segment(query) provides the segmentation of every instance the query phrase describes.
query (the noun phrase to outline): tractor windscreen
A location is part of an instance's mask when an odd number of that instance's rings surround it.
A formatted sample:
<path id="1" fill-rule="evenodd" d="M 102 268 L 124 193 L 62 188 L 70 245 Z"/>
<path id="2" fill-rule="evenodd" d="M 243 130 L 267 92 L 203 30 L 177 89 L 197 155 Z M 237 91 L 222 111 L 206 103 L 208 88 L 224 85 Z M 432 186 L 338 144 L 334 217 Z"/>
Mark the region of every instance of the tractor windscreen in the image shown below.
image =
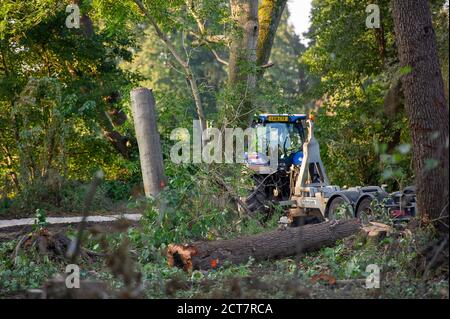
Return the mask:
<path id="1" fill-rule="evenodd" d="M 304 139 L 304 131 L 303 127 L 301 123 L 289 123 L 270 122 L 266 123 L 259 123 L 255 125 L 257 137 L 257 141 L 264 140 L 266 146 L 270 144 L 270 134 L 271 130 L 276 130 L 278 134 L 278 140 L 279 158 L 281 159 L 286 158 L 290 156 L 294 153 L 302 150 Z"/>

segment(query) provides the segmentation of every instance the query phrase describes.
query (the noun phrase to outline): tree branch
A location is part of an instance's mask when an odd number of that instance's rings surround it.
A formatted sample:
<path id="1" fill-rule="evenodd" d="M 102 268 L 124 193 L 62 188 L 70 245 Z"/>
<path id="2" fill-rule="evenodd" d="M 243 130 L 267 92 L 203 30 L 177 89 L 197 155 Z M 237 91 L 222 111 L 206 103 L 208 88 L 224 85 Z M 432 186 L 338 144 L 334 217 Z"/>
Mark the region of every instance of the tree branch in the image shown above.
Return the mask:
<path id="1" fill-rule="evenodd" d="M 228 61 L 222 59 L 214 49 L 210 48 L 210 50 L 218 62 L 222 63 L 223 64 L 228 66 L 229 65 Z"/>
<path id="2" fill-rule="evenodd" d="M 201 21 L 201 20 L 196 11 L 195 12 L 194 4 L 193 0 L 185 0 L 188 10 L 191 14 L 195 20 L 200 31 L 200 35 L 201 33 L 202 35 L 206 33 L 205 27 L 205 23 Z"/>
<path id="3" fill-rule="evenodd" d="M 207 31 L 205 27 L 205 22 L 203 22 L 198 14 L 195 9 L 193 0 L 185 0 L 186 5 L 190 14 L 191 14 L 195 21 L 200 32 L 200 35 L 194 32 L 190 32 L 200 41 L 197 42 L 198 46 L 210 43 L 229 43 L 229 39 L 224 35 L 211 35 L 207 34 Z"/>
<path id="4" fill-rule="evenodd" d="M 224 44 L 228 46 L 230 41 L 228 37 L 224 35 L 217 35 L 199 34 L 193 31 L 189 31 L 197 40 L 193 41 L 193 46 L 201 46 L 209 44 Z"/>
<path id="5" fill-rule="evenodd" d="M 143 5 L 142 1 L 138 0 L 134 0 L 134 1 L 137 5 L 141 11 L 146 17 L 149 21 L 153 27 L 157 35 L 165 44 L 178 63 L 185 68 L 189 68 L 189 66 L 185 60 L 179 55 L 176 49 L 170 41 L 166 34 L 160 29 L 155 19 L 154 18 Z"/>
<path id="6" fill-rule="evenodd" d="M 196 79 L 190 67 L 188 60 L 184 60 L 178 52 L 165 33 L 161 30 L 153 16 L 148 11 L 143 4 L 141 0 L 133 0 L 145 16 L 149 21 L 153 27 L 157 35 L 164 43 L 175 59 L 182 67 L 184 71 L 185 75 L 189 82 L 196 106 L 196 110 L 200 121 L 202 131 L 206 129 L 206 119 L 204 113 L 199 90 L 196 81 Z"/>
<path id="7" fill-rule="evenodd" d="M 210 47 L 209 44 L 218 43 L 225 43 L 227 39 L 225 35 L 209 35 L 206 33 L 205 22 L 202 22 L 200 17 L 195 9 L 193 0 L 185 0 L 189 12 L 195 20 L 200 33 L 192 32 L 190 33 L 198 39 L 192 43 L 195 46 L 199 46 L 206 45 L 207 47 L 215 57 L 217 61 L 225 65 L 228 65 L 228 62 L 220 57 L 216 51 L 216 50 Z"/>

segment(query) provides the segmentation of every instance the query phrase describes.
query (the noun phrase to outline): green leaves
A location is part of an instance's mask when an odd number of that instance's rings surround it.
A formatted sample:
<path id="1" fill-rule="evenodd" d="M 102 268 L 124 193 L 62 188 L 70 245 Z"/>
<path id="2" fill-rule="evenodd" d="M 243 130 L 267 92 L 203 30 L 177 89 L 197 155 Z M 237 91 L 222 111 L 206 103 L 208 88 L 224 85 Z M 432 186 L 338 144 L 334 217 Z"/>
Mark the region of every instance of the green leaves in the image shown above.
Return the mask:
<path id="1" fill-rule="evenodd" d="M 405 67 L 401 67 L 399 70 L 399 74 L 401 75 L 405 75 L 410 74 L 413 70 L 411 66 L 403 66 Z"/>
<path id="2" fill-rule="evenodd" d="M 78 112 L 84 115 L 92 114 L 92 111 L 94 111 L 96 107 L 96 102 L 91 100 L 87 100 L 78 110 Z"/>
<path id="3" fill-rule="evenodd" d="M 37 210 L 36 208 L 36 212 L 35 216 L 36 216 L 34 223 L 34 227 L 35 231 L 40 230 L 46 227 L 47 227 L 48 223 L 46 217 L 46 212 L 42 209 L 38 208 Z"/>
<path id="4" fill-rule="evenodd" d="M 87 36 L 78 30 L 65 27 L 66 3 L 52 0 L 22 1 L 3 0 L 0 10 L 0 105 L 0 129 L 4 134 L 0 140 L 0 149 L 7 147 L 13 162 L 8 165 L 2 152 L 0 156 L 0 179 L 9 178 L 9 172 L 14 171 L 25 188 L 29 186 L 29 178 L 43 174 L 50 168 L 58 171 L 62 175 L 80 180 L 90 177 L 90 171 L 99 165 L 106 166 L 106 170 L 115 172 L 109 176 L 133 175 L 123 167 L 123 161 L 117 156 L 110 156 L 114 152 L 106 139 L 101 140 L 108 129 L 127 135 L 132 132 L 124 123 L 113 127 L 104 112 L 111 109 L 123 109 L 126 104 L 128 89 L 136 79 L 130 72 L 119 69 L 119 62 L 131 58 L 131 50 L 135 44 L 135 29 L 138 19 L 134 18 L 129 1 L 83 1 L 80 11 L 91 19 L 94 34 Z M 77 154 L 67 159 L 66 154 Z M 14 189 L 9 184 L 8 192 Z"/>

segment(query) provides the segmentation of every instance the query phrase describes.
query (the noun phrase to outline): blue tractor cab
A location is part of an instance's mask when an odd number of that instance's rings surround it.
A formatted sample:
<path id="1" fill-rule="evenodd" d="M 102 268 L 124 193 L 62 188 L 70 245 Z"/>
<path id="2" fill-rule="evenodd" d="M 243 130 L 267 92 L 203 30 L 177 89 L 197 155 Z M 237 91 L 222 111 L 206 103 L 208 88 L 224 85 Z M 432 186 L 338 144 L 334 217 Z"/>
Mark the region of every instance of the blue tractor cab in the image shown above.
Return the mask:
<path id="1" fill-rule="evenodd" d="M 261 174 L 261 166 L 270 166 L 268 151 L 260 153 L 260 149 L 256 147 L 257 152 L 249 153 L 245 153 L 244 158 L 247 166 L 255 171 L 253 175 L 254 183 L 254 187 L 251 193 L 246 199 L 246 204 L 250 211 L 257 211 L 262 212 L 270 210 L 267 203 L 271 203 L 289 199 L 292 191 L 291 176 L 294 167 L 300 167 L 303 157 L 303 144 L 305 141 L 305 122 L 309 117 L 305 114 L 259 114 L 254 117 L 252 127 L 256 129 L 256 141 L 263 139 L 269 142 L 271 135 L 271 131 L 276 130 L 278 134 L 278 163 L 275 170 Z"/>
<path id="2" fill-rule="evenodd" d="M 256 128 L 257 138 L 266 138 L 268 141 L 270 132 L 275 129 L 278 134 L 278 146 L 279 150 L 278 163 L 278 169 L 287 170 L 293 165 L 301 165 L 303 154 L 302 146 L 305 139 L 305 131 L 304 124 L 308 116 L 304 114 L 262 114 L 255 116 L 252 127 Z M 247 164 L 250 168 L 270 165 L 269 164 L 267 151 L 266 153 L 252 153 L 254 154 L 245 153 L 245 159 Z"/>

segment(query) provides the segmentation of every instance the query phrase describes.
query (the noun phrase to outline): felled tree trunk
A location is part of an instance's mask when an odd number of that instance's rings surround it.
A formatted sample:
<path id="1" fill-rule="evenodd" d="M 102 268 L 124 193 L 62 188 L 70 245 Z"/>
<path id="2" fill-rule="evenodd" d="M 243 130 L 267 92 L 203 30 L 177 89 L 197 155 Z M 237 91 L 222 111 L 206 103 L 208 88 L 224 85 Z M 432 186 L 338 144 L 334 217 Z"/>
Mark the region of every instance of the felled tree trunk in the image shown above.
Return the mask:
<path id="1" fill-rule="evenodd" d="M 347 237 L 360 231 L 361 227 L 360 222 L 354 218 L 350 220 L 332 221 L 299 227 L 290 227 L 256 235 L 229 240 L 207 241 L 201 241 L 186 245 L 170 244 L 168 247 L 167 254 L 169 266 L 182 268 L 187 271 L 195 269 L 207 269 L 219 267 L 227 261 L 236 264 L 246 263 L 251 257 L 257 260 L 271 259 L 285 257 L 331 245 L 340 239 Z"/>

